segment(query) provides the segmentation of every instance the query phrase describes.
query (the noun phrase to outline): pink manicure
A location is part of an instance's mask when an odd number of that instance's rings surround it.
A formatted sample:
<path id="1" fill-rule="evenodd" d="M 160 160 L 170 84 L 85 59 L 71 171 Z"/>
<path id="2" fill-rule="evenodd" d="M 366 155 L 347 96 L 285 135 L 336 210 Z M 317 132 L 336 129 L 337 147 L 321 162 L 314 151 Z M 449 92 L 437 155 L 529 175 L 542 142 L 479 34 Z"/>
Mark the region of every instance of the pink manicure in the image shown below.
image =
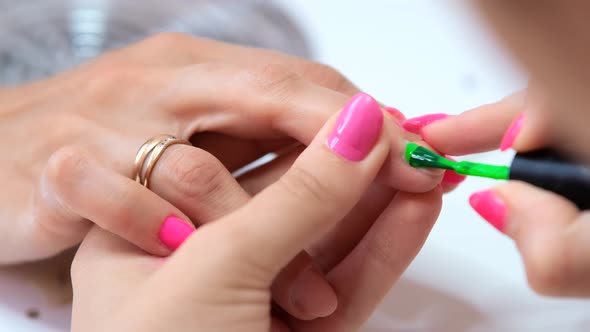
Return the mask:
<path id="1" fill-rule="evenodd" d="M 504 231 L 506 211 L 506 205 L 492 190 L 485 190 L 472 194 L 469 199 L 469 202 L 475 211 L 499 231 L 502 232 Z"/>
<path id="2" fill-rule="evenodd" d="M 195 229 L 186 222 L 174 216 L 169 216 L 171 217 L 166 218 L 161 227 L 159 231 L 159 237 L 162 242 L 168 247 L 173 250 L 175 250 L 193 233 Z"/>
<path id="3" fill-rule="evenodd" d="M 401 124 L 406 120 L 406 118 L 404 114 L 398 109 L 393 107 L 387 107 L 387 106 L 383 108 L 386 111 L 395 118 L 398 123 Z"/>
<path id="4" fill-rule="evenodd" d="M 440 113 L 430 114 L 412 118 L 407 120 L 403 122 L 402 127 L 407 131 L 416 134 L 420 134 L 423 127 L 424 127 L 432 123 L 444 119 L 449 115 Z"/>
<path id="5" fill-rule="evenodd" d="M 454 171 L 450 170 L 446 170 L 443 177 L 442 182 L 446 184 L 455 185 L 457 185 L 463 182 L 467 177 L 463 175 L 459 174 Z M 450 156 L 446 155 L 445 156 L 445 157 L 451 160 L 456 160 Z"/>
<path id="6" fill-rule="evenodd" d="M 334 129 L 328 138 L 327 143 L 332 150 L 343 157 L 351 161 L 358 161 L 363 160 L 372 149 L 380 134 L 383 123 L 383 114 L 377 102 L 371 96 L 361 93 L 354 96 L 348 103 L 341 112 L 338 118 Z"/>
<path id="7" fill-rule="evenodd" d="M 512 147 L 523 125 L 524 117 L 524 113 L 518 116 L 513 122 L 505 134 L 501 142 L 500 149 L 502 151 L 506 151 Z"/>

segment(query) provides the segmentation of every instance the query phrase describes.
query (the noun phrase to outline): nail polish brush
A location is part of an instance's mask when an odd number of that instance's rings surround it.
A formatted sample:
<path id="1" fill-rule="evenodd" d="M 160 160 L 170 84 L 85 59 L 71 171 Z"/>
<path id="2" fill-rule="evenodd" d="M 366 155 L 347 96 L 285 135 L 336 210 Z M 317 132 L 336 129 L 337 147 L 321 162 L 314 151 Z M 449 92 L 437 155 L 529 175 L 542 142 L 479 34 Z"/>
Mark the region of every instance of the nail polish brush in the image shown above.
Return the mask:
<path id="1" fill-rule="evenodd" d="M 519 180 L 558 194 L 570 200 L 582 210 L 590 209 L 590 166 L 573 163 L 564 158 L 558 153 L 548 149 L 525 153 L 517 153 L 510 166 L 493 165 L 466 161 L 457 161 L 451 160 L 415 143 L 408 143 L 406 147 L 405 158 L 412 167 L 422 168 L 422 167 L 452 170 L 459 174 L 464 175 L 504 180 Z"/>

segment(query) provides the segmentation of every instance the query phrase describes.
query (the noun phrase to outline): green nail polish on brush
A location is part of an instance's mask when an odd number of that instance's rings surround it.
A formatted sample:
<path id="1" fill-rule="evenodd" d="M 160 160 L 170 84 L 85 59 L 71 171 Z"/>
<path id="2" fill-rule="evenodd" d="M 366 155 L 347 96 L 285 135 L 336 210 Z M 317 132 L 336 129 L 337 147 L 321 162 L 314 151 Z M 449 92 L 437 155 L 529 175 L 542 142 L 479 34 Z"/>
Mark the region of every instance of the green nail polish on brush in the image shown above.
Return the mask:
<path id="1" fill-rule="evenodd" d="M 459 174 L 483 177 L 495 179 L 509 179 L 510 168 L 506 166 L 498 166 L 466 161 L 454 161 L 437 154 L 426 148 L 414 143 L 409 143 L 406 148 L 405 158 L 411 166 L 419 168 L 422 167 L 435 168 L 452 170 Z"/>
<path id="2" fill-rule="evenodd" d="M 415 143 L 408 143 L 405 152 L 405 158 L 412 167 L 421 168 L 435 168 L 452 170 L 459 174 L 504 180 L 520 180 L 561 195 L 570 200 L 581 209 L 590 209 L 590 166 L 570 162 L 563 158 L 561 154 L 547 149 L 526 153 L 520 153 L 516 155 L 510 167 L 506 166 L 491 165 L 466 161 L 457 161 L 451 160 Z"/>

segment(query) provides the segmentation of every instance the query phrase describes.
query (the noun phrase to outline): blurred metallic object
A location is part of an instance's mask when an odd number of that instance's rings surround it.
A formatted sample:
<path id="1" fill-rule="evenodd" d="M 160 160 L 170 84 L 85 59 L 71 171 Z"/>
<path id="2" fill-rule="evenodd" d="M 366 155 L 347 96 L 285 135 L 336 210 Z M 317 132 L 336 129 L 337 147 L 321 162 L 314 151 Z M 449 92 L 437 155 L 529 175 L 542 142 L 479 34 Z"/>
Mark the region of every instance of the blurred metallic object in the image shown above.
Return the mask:
<path id="1" fill-rule="evenodd" d="M 311 54 L 304 37 L 293 21 L 277 6 L 268 0 L 73 0 L 0 0 L 0 85 L 16 84 L 43 78 L 72 67 L 95 57 L 110 49 L 119 48 L 160 32 L 181 32 L 240 44 L 273 49 L 307 58 Z"/>

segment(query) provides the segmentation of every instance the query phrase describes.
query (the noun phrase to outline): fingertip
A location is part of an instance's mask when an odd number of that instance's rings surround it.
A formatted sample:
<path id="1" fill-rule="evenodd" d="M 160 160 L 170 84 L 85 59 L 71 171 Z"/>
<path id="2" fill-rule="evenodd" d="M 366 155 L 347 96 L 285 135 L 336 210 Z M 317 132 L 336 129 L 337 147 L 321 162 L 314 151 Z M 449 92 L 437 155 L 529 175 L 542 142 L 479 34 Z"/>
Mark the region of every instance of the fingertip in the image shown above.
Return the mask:
<path id="1" fill-rule="evenodd" d="M 393 107 L 386 106 L 385 105 L 384 110 L 394 118 L 399 125 L 402 125 L 406 119 L 405 115 L 398 109 Z"/>
<path id="2" fill-rule="evenodd" d="M 311 319 L 329 316 L 336 311 L 338 304 L 338 299 L 334 290 L 321 273 L 315 267 L 311 266 L 300 274 L 294 282 L 291 289 L 290 296 L 290 300 L 293 306 L 305 316 Z"/>
<path id="3" fill-rule="evenodd" d="M 377 101 L 367 94 L 359 93 L 352 98 L 340 113 L 332 130 L 327 139 L 327 144 L 332 151 L 349 160 L 355 162 L 363 160 L 373 148 L 379 138 L 383 125 L 383 114 Z"/>
<path id="4" fill-rule="evenodd" d="M 514 144 L 523 126 L 525 117 L 523 112 L 514 120 L 507 130 L 502 139 L 500 145 L 500 150 L 505 151 L 509 150 Z"/>
<path id="5" fill-rule="evenodd" d="M 432 168 L 418 168 L 412 167 L 406 159 L 406 148 L 409 142 L 404 139 L 397 139 L 391 144 L 389 157 L 382 170 L 380 176 L 385 184 L 403 191 L 418 193 L 428 192 L 440 184 L 445 170 Z M 417 141 L 413 143 L 430 148 L 424 141 Z"/>
<path id="6" fill-rule="evenodd" d="M 195 230 L 189 223 L 184 221 L 177 217 L 173 216 L 170 216 L 165 219 L 160 228 L 158 235 L 162 243 L 171 251 L 178 249 L 184 242 Z"/>
<path id="7" fill-rule="evenodd" d="M 407 131 L 411 133 L 418 134 L 422 134 L 422 129 L 432 123 L 439 121 L 448 117 L 448 114 L 440 113 L 433 114 L 429 114 L 416 117 L 405 120 L 402 124 L 402 128 Z"/>
<path id="8" fill-rule="evenodd" d="M 491 190 L 483 190 L 473 193 L 469 198 L 469 203 L 474 210 L 485 220 L 491 225 L 499 231 L 503 233 L 504 231 L 507 208 L 506 205 L 501 197 Z"/>

